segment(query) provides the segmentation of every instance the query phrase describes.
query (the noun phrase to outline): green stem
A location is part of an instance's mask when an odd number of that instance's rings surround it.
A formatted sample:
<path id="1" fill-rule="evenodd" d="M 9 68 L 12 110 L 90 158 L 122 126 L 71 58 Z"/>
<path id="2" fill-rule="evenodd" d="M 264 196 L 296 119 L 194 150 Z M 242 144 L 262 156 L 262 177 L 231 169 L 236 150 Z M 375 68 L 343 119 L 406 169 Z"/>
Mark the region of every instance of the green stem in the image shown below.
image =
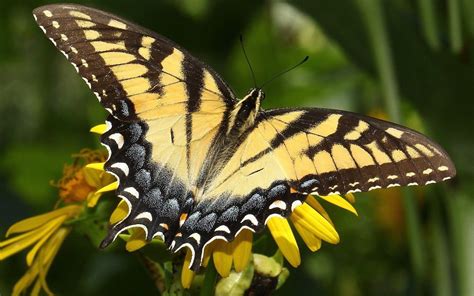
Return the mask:
<path id="1" fill-rule="evenodd" d="M 439 196 L 432 196 L 431 194 L 430 199 L 432 206 L 432 210 L 430 211 L 432 214 L 431 225 L 431 235 L 433 263 L 433 285 L 435 294 L 441 296 L 450 296 L 452 291 L 450 266 L 449 253 L 447 242 L 447 238 L 444 229 L 441 214 L 441 208 Z"/>
<path id="2" fill-rule="evenodd" d="M 404 209 L 406 222 L 407 232 L 410 250 L 412 267 L 416 278 L 418 282 L 417 284 L 418 288 L 421 288 L 421 280 L 425 271 L 425 263 L 424 242 L 421 237 L 422 233 L 420 224 L 419 219 L 419 215 L 416 203 L 416 198 L 413 193 L 413 190 L 407 188 L 403 188 L 402 191 Z"/>
<path id="3" fill-rule="evenodd" d="M 448 2 L 449 24 L 450 37 L 451 49 L 453 53 L 457 53 L 461 50 L 462 44 L 461 21 L 459 4 L 459 0 L 448 0 Z"/>
<path id="4" fill-rule="evenodd" d="M 142 263 L 152 279 L 155 286 L 161 294 L 165 291 L 166 287 L 165 280 L 165 272 L 162 266 L 158 263 L 153 261 L 148 258 L 143 254 L 140 252 L 136 252 L 138 257 Z"/>
<path id="5" fill-rule="evenodd" d="M 214 265 L 212 258 L 209 262 L 208 266 L 206 267 L 206 271 L 204 279 L 200 293 L 200 296 L 210 296 L 214 295 L 216 283 L 217 276 L 217 272 Z"/>
<path id="6" fill-rule="evenodd" d="M 471 251 L 474 249 L 474 232 L 472 226 L 474 223 L 474 201 L 471 196 L 464 193 L 451 192 L 444 194 L 445 197 L 449 195 L 449 201 L 444 202 L 448 207 L 448 211 L 450 223 L 450 232 L 452 240 L 452 252 L 454 263 L 455 274 L 457 275 L 457 286 L 455 291 L 461 296 L 474 295 L 474 282 L 471 277 L 474 273 L 474 252 Z"/>
<path id="7" fill-rule="evenodd" d="M 394 122 L 401 122 L 400 113 L 398 87 L 395 74 L 386 27 L 383 18 L 383 12 L 379 0 L 357 0 L 361 12 L 365 22 L 373 52 L 375 57 L 378 73 L 384 93 L 384 101 L 390 117 Z"/>
<path id="8" fill-rule="evenodd" d="M 421 22 L 423 28 L 423 32 L 426 40 L 428 44 L 432 49 L 437 50 L 440 48 L 440 42 L 437 29 L 436 15 L 435 4 L 432 0 L 418 0 L 418 7 L 420 12 Z"/>
<path id="9" fill-rule="evenodd" d="M 461 4 L 462 4 L 462 8 L 461 9 L 463 12 L 463 20 L 465 23 L 468 31 L 471 37 L 474 36 L 474 1 L 470 0 L 463 0 Z"/>
<path id="10" fill-rule="evenodd" d="M 388 113 L 391 119 L 396 122 L 401 122 L 399 98 L 398 87 L 386 27 L 383 17 L 383 11 L 380 0 L 356 0 L 365 23 L 369 38 L 375 58 L 379 77 L 384 95 L 383 96 Z M 402 189 L 404 208 L 406 214 L 407 232 L 409 240 L 411 257 L 413 268 L 417 282 L 419 288 L 424 269 L 425 259 L 423 253 L 424 250 L 417 207 L 412 191 L 408 189 Z"/>
<path id="11" fill-rule="evenodd" d="M 70 225 L 84 221 L 90 220 L 97 219 L 99 220 L 103 218 L 107 219 L 107 217 L 103 214 L 86 214 L 84 215 L 74 219 L 69 220 L 63 223 L 65 226 Z"/>

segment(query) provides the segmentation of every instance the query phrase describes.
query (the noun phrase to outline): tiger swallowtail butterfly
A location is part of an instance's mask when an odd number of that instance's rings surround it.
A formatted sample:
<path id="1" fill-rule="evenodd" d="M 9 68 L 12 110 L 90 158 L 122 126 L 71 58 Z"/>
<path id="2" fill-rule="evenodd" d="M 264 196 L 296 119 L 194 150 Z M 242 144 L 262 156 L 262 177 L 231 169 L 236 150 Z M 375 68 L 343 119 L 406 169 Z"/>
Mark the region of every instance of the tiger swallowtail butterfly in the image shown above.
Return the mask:
<path id="1" fill-rule="evenodd" d="M 111 227 L 101 246 L 106 247 L 124 230 L 134 227 L 142 227 L 148 240 L 159 236 L 174 253 L 187 246 L 192 252 L 191 267 L 195 271 L 201 266 L 204 250 L 209 243 L 217 239 L 232 241 L 241 230 L 262 231 L 269 217 L 277 215 L 286 217 L 311 194 L 322 195 L 343 194 L 397 186 L 430 184 L 449 179 L 455 175 L 454 165 L 441 147 L 417 132 L 396 124 L 345 111 L 311 108 L 262 110 L 260 104 L 265 94 L 260 88 L 253 89 L 239 101 L 230 88 L 215 71 L 166 38 L 114 15 L 84 6 L 59 4 L 40 7 L 34 10 L 34 17 L 45 34 L 73 65 L 110 115 L 106 119 L 107 131 L 99 138 L 110 154 L 104 169 L 115 176 L 120 183 L 116 193 L 128 205 L 129 214 Z"/>

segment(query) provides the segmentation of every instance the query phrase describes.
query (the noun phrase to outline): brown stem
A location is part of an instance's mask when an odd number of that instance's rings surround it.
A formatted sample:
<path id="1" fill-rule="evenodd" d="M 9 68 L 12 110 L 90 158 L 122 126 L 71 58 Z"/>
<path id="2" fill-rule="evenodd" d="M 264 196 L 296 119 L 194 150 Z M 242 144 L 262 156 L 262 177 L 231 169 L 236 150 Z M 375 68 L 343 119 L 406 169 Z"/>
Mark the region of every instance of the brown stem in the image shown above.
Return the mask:
<path id="1" fill-rule="evenodd" d="M 140 260 L 143 264 L 145 268 L 148 272 L 156 287 L 159 291 L 161 295 L 166 289 L 165 282 L 165 280 L 162 267 L 157 263 L 151 260 L 143 254 L 141 252 L 137 252 L 138 255 L 137 255 Z"/>

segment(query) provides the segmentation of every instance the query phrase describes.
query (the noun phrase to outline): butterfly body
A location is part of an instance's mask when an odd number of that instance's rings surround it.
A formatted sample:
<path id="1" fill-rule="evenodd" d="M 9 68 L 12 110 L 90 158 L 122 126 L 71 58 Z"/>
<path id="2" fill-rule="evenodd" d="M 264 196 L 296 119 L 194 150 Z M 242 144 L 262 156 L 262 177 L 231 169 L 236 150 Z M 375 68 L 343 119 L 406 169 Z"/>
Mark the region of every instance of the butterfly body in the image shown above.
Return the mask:
<path id="1" fill-rule="evenodd" d="M 101 142 L 109 151 L 109 158 L 105 164 L 105 170 L 116 176 L 120 184 L 116 194 L 128 204 L 129 212 L 125 218 L 112 226 L 101 246 L 109 245 L 120 233 L 129 228 L 142 227 L 148 240 L 158 236 L 175 252 L 187 247 L 192 253 L 191 266 L 195 270 L 201 266 L 205 249 L 214 240 L 232 241 L 243 229 L 260 232 L 272 216 L 286 217 L 305 200 L 308 194 L 327 195 L 366 191 L 396 186 L 432 184 L 455 176 L 454 165 L 441 147 L 417 132 L 395 124 L 345 111 L 313 108 L 261 110 L 261 102 L 265 96 L 261 89 L 252 89 L 240 102 L 215 71 L 166 38 L 116 16 L 80 5 L 57 4 L 35 8 L 34 15 L 41 28 L 60 51 L 67 57 L 110 115 L 106 122 L 108 129 L 101 137 Z"/>

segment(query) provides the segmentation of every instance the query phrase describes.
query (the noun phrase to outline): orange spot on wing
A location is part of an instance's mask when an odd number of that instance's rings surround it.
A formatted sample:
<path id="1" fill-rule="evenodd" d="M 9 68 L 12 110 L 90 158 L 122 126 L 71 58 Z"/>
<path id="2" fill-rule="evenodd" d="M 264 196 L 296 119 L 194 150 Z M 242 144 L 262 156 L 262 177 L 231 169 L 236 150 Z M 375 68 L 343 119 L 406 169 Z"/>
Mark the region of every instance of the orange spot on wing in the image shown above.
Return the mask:
<path id="1" fill-rule="evenodd" d="M 180 217 L 180 221 L 179 219 L 180 222 L 179 223 L 181 227 L 182 225 L 186 220 L 188 216 L 188 214 L 186 213 L 182 213 Z"/>

